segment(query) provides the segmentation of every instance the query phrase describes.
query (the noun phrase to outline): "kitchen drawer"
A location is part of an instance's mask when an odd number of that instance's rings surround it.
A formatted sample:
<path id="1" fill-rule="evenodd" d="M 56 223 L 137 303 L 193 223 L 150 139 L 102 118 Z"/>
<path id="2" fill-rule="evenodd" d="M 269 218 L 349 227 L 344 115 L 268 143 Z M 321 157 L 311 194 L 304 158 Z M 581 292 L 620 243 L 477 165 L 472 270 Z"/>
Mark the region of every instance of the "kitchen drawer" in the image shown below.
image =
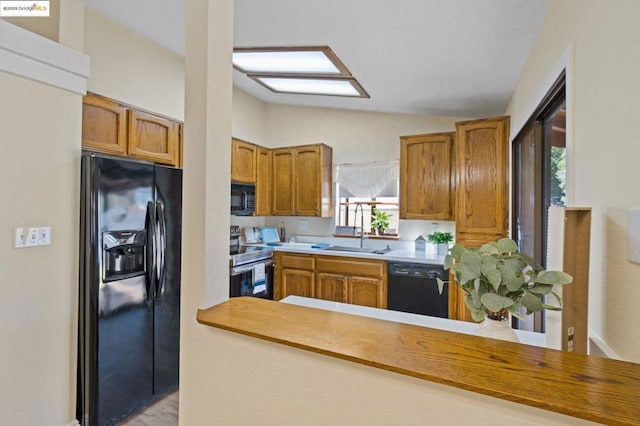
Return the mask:
<path id="1" fill-rule="evenodd" d="M 317 272 L 322 272 L 339 274 L 381 278 L 386 275 L 386 261 L 382 260 L 366 260 L 361 258 L 322 256 L 317 256 L 316 263 L 316 268 Z"/>
<path id="2" fill-rule="evenodd" d="M 291 254 L 283 253 L 281 256 L 281 268 L 301 269 L 306 270 L 313 271 L 315 267 L 315 260 L 312 255 L 296 254 L 295 255 Z"/>

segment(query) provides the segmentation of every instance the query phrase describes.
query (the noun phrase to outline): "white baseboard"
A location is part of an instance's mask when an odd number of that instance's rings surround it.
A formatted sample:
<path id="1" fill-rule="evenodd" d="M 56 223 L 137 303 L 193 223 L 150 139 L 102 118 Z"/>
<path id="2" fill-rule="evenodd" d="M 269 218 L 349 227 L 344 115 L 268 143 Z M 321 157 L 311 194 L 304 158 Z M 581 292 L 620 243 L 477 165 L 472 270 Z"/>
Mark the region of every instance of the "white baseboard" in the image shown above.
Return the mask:
<path id="1" fill-rule="evenodd" d="M 622 360 L 620 356 L 610 347 L 606 343 L 600 336 L 591 329 L 590 328 L 588 332 L 589 336 L 589 354 L 618 360 Z"/>
<path id="2" fill-rule="evenodd" d="M 78 419 L 75 419 L 71 421 L 64 425 L 65 426 L 80 426 L 80 425 L 77 420 Z"/>

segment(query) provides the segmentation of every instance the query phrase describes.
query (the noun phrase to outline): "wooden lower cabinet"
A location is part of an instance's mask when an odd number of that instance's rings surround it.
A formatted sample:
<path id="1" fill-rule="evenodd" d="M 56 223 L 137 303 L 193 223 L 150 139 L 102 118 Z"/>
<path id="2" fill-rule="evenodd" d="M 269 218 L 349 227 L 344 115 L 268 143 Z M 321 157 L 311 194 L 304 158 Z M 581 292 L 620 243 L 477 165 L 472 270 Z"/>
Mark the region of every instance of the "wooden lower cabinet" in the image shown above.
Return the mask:
<path id="1" fill-rule="evenodd" d="M 293 295 L 307 297 L 315 297 L 315 260 L 312 255 L 281 252 L 275 252 L 275 259 L 274 300 L 279 300 L 288 296 Z"/>
<path id="2" fill-rule="evenodd" d="M 282 290 L 281 289 L 282 298 L 292 295 L 307 297 L 313 297 L 315 290 L 315 278 L 314 273 L 310 271 L 291 269 L 283 269 L 282 272 L 281 286 Z"/>
<path id="3" fill-rule="evenodd" d="M 319 272 L 316 275 L 317 281 L 315 298 L 324 300 L 348 303 L 348 296 L 349 277 L 344 275 Z"/>
<path id="4" fill-rule="evenodd" d="M 379 278 L 353 276 L 349 278 L 348 293 L 349 295 L 348 302 L 357 305 L 381 308 L 386 308 L 387 304 L 386 280 Z"/>
<path id="5" fill-rule="evenodd" d="M 387 261 L 381 260 L 321 255 L 306 255 L 281 252 L 276 252 L 275 259 L 276 263 L 274 293 L 274 299 L 279 300 L 290 295 L 295 295 L 345 303 L 381 308 L 387 308 Z"/>

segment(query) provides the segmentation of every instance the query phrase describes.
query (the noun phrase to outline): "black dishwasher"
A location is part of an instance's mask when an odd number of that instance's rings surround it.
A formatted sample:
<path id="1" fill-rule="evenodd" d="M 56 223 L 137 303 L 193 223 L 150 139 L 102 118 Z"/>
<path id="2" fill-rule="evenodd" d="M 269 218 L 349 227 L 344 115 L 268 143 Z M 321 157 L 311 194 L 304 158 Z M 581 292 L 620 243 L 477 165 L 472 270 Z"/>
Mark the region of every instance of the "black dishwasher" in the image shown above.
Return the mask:
<path id="1" fill-rule="evenodd" d="M 395 262 L 388 262 L 388 299 L 387 308 L 391 310 L 448 318 L 448 275 L 441 266 L 415 263 Z M 437 276 L 445 282 L 442 294 L 439 293 L 436 280 Z"/>

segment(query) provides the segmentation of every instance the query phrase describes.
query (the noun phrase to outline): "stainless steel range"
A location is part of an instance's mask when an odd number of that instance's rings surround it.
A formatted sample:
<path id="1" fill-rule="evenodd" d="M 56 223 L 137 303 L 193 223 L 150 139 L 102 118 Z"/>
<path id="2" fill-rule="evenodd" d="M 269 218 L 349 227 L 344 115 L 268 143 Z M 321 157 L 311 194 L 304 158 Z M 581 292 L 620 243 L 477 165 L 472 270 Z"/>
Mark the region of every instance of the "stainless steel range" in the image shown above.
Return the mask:
<path id="1" fill-rule="evenodd" d="M 245 296 L 250 296 L 273 299 L 273 262 L 274 249 L 263 246 L 252 246 L 240 245 L 240 230 L 239 226 L 230 226 L 230 297 Z"/>

